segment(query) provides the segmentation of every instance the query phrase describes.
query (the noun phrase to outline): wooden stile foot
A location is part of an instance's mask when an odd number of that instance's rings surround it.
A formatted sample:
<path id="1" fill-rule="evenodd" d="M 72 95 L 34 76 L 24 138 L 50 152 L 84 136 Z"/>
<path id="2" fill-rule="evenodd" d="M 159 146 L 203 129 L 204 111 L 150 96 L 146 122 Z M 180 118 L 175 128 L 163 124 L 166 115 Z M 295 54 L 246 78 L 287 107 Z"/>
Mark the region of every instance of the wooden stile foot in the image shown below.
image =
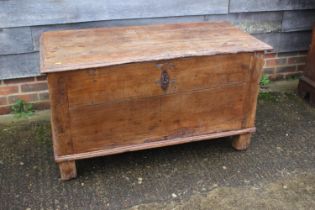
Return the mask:
<path id="1" fill-rule="evenodd" d="M 248 134 L 244 134 L 237 136 L 235 136 L 232 143 L 232 147 L 237 150 L 246 150 L 249 146 L 251 139 L 251 135 L 249 132 Z"/>
<path id="2" fill-rule="evenodd" d="M 66 161 L 64 162 L 59 163 L 58 162 L 60 171 L 61 179 L 62 180 L 68 180 L 76 177 L 77 175 L 76 166 L 75 161 Z"/>

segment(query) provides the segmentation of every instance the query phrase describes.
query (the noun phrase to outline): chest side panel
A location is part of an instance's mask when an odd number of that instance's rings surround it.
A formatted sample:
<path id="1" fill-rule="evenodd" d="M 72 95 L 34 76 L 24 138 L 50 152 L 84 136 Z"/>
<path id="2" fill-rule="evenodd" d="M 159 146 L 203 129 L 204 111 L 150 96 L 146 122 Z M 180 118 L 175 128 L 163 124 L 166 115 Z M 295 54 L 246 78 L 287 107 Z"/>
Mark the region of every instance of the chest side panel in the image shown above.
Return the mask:
<path id="1" fill-rule="evenodd" d="M 128 145 L 143 144 L 147 142 L 219 132 L 240 129 L 244 126 L 244 106 L 248 92 L 248 86 L 250 78 L 250 65 L 253 54 L 246 53 L 237 55 L 226 55 L 169 60 L 167 61 L 125 65 L 100 69 L 66 73 L 68 88 L 69 111 L 73 149 L 76 153 L 115 148 Z M 166 91 L 161 88 L 159 83 L 161 71 L 168 71 L 170 83 Z"/>

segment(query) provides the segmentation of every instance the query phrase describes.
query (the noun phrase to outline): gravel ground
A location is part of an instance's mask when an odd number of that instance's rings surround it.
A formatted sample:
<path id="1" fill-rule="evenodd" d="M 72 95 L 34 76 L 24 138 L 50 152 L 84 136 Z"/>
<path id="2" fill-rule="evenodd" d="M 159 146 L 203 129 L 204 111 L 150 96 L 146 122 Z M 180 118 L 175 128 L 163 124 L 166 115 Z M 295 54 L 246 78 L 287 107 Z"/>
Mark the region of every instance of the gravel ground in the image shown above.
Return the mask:
<path id="1" fill-rule="evenodd" d="M 60 181 L 57 167 L 53 160 L 49 114 L 40 114 L 28 120 L 13 120 L 9 117 L 0 117 L 0 209 L 6 210 L 11 209 L 111 209 L 250 209 L 315 209 L 315 109 L 306 104 L 294 94 L 278 93 L 266 93 L 260 97 L 257 114 L 257 133 L 253 136 L 251 146 L 247 151 L 241 152 L 233 151 L 230 138 L 200 142 L 123 154 L 77 161 L 78 178 L 67 182 Z"/>

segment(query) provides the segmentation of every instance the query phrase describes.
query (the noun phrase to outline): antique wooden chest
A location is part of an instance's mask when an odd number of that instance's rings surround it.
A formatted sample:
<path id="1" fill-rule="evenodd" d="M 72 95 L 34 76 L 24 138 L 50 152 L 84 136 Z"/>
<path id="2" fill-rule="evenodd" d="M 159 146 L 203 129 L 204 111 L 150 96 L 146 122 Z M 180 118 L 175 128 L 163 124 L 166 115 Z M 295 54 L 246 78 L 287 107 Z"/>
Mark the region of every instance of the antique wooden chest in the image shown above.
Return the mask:
<path id="1" fill-rule="evenodd" d="M 249 145 L 251 133 L 255 131 L 254 124 L 259 83 L 263 62 L 263 52 L 272 48 L 226 22 L 214 23 L 191 23 L 94 29 L 60 31 L 44 33 L 41 38 L 41 72 L 48 74 L 48 80 L 51 104 L 53 143 L 55 158 L 60 167 L 61 179 L 65 180 L 76 177 L 75 160 L 132 151 L 228 136 L 234 136 L 233 147 L 238 150 L 246 149 Z"/>
<path id="2" fill-rule="evenodd" d="M 309 101 L 312 106 L 315 106 L 315 26 L 314 24 L 311 43 L 307 58 L 307 63 L 306 67 L 304 71 L 304 75 L 300 78 L 298 89 L 298 92 L 301 97 Z"/>

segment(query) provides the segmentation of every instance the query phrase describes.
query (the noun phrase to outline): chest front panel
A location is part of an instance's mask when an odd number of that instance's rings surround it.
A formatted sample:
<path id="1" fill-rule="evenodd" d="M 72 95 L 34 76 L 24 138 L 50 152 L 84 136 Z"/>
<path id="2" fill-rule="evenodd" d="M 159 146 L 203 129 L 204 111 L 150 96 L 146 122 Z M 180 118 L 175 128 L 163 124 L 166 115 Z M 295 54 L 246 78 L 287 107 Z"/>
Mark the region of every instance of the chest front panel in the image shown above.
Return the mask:
<path id="1" fill-rule="evenodd" d="M 253 57 L 251 53 L 182 58 L 178 59 L 127 64 L 115 66 L 69 72 L 65 72 L 50 74 L 51 80 L 63 80 L 65 87 L 69 119 L 68 123 L 73 153 L 112 149 L 124 146 L 142 144 L 149 142 L 219 132 L 234 130 L 244 128 L 246 99 L 251 79 Z M 60 155 L 70 154 L 68 150 Z"/>

